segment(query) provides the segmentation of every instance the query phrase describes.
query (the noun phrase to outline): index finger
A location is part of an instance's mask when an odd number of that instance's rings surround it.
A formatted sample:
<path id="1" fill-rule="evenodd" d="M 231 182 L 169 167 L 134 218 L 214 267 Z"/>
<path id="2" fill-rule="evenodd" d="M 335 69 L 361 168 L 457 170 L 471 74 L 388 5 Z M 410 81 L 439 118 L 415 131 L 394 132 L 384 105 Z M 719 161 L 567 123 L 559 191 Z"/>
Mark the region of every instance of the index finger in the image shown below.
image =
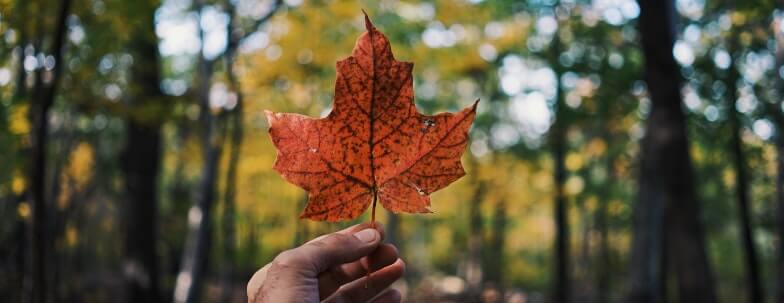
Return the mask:
<path id="1" fill-rule="evenodd" d="M 367 222 L 357 224 L 336 232 L 332 232 L 334 233 L 345 234 L 353 234 L 364 229 L 371 228 L 371 223 Z M 383 224 L 379 222 L 375 222 L 373 227 L 379 232 L 382 242 L 385 238 L 385 233 Z M 309 243 L 314 242 L 322 239 L 325 237 L 333 233 L 330 233 L 328 233 L 315 238 L 305 243 Z"/>

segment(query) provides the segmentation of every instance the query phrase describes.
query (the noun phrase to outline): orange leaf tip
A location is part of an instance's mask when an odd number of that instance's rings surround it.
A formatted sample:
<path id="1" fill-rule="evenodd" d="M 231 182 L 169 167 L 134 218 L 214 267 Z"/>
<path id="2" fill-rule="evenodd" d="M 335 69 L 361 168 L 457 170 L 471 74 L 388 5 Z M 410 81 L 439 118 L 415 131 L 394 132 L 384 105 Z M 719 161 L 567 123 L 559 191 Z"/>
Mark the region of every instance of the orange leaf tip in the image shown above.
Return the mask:
<path id="1" fill-rule="evenodd" d="M 369 30 L 375 29 L 374 25 L 373 24 L 370 20 L 368 15 L 364 9 L 361 10 L 364 15 L 366 30 L 371 31 Z"/>

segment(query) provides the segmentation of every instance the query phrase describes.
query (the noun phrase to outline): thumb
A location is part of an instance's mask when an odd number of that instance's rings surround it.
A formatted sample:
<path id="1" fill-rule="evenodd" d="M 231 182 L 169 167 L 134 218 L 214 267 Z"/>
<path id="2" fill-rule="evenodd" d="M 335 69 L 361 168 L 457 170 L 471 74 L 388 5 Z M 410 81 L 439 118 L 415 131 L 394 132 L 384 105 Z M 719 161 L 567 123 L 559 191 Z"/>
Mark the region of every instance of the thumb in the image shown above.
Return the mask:
<path id="1" fill-rule="evenodd" d="M 337 233 L 333 233 L 310 242 L 304 245 L 281 254 L 276 260 L 279 263 L 286 264 L 308 270 L 313 277 L 333 266 L 351 262 L 358 260 L 363 257 L 368 255 L 376 249 L 381 241 L 381 235 L 375 228 L 366 228 L 353 234 Z"/>

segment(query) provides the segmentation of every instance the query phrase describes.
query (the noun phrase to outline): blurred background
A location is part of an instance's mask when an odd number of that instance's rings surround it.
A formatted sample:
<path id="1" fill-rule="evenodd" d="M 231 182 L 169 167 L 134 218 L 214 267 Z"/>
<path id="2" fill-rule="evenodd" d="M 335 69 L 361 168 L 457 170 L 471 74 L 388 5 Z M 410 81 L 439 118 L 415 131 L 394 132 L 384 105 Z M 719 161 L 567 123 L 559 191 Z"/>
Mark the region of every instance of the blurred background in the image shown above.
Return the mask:
<path id="1" fill-rule="evenodd" d="M 321 234 L 369 219 L 367 214 L 355 221 L 334 224 L 297 219 L 306 201 L 306 192 L 286 182 L 271 169 L 276 153 L 268 136 L 263 109 L 324 116 L 331 107 L 337 60 L 347 57 L 364 28 L 361 9 L 365 9 L 375 24 L 390 40 L 397 60 L 413 61 L 417 107 L 426 114 L 456 110 L 482 98 L 463 162 L 468 175 L 432 196 L 434 215 L 394 215 L 378 210 L 389 241 L 397 245 L 409 267 L 404 280 L 396 284 L 408 302 L 717 302 L 784 302 L 784 252 L 780 238 L 784 221 L 784 114 L 784 4 L 779 0 L 735 1 L 673 0 L 495 0 L 373 1 L 239 0 L 0 0 L 0 293 L 4 302 L 244 302 L 247 278 L 277 254 Z"/>

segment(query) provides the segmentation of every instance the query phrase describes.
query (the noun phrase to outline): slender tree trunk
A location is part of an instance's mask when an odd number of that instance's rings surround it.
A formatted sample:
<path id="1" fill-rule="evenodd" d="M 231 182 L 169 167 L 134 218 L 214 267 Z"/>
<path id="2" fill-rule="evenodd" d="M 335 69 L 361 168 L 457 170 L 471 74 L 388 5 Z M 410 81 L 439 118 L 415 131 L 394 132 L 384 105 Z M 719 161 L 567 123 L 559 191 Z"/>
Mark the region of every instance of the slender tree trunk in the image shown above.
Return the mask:
<path id="1" fill-rule="evenodd" d="M 758 260 L 754 241 L 750 210 L 750 194 L 748 188 L 748 172 L 746 168 L 744 151 L 742 146 L 740 113 L 735 110 L 737 101 L 737 83 L 740 77 L 736 61 L 740 57 L 736 52 L 740 51 L 737 44 L 738 38 L 734 29 L 729 42 L 729 50 L 733 57 L 732 63 L 728 69 L 727 88 L 728 86 L 727 104 L 729 111 L 729 130 L 731 131 L 730 146 L 735 174 L 736 195 L 741 233 L 740 233 L 744 256 L 747 288 L 749 302 L 758 303 L 764 302 L 764 293 L 760 279 Z"/>
<path id="2" fill-rule="evenodd" d="M 218 169 L 222 146 L 221 138 L 216 117 L 211 111 L 209 100 L 209 93 L 213 71 L 213 61 L 206 59 L 203 53 L 204 45 L 202 45 L 199 57 L 197 84 L 199 98 L 202 158 L 203 162 L 201 177 L 196 204 L 188 212 L 188 231 L 179 274 L 176 280 L 174 296 L 174 303 L 191 303 L 200 301 L 201 290 L 205 275 L 207 271 L 211 242 L 212 218 L 213 206 L 216 194 L 216 180 L 218 176 Z M 196 1 L 195 10 L 201 15 L 204 4 L 204 0 Z M 204 33 L 200 31 L 200 36 L 204 42 Z"/>
<path id="3" fill-rule="evenodd" d="M 203 164 L 200 184 L 196 204 L 188 211 L 188 233 L 183 254 L 182 263 L 175 287 L 174 301 L 190 303 L 199 301 L 201 287 L 207 270 L 211 241 L 211 231 L 213 206 L 215 199 L 217 174 L 222 145 L 219 138 L 215 117 L 210 113 L 209 104 L 201 105 L 202 109 L 200 121 L 203 128 L 201 136 Z M 202 103 L 208 102 L 207 95 L 205 91 Z M 209 86 L 209 81 L 202 80 L 200 84 Z"/>
<path id="4" fill-rule="evenodd" d="M 126 199 L 124 210 L 124 246 L 123 275 L 128 302 L 160 302 L 159 283 L 159 274 L 157 250 L 158 200 L 158 178 L 161 162 L 161 140 L 160 120 L 146 116 L 130 115 L 126 123 L 126 142 L 121 157 L 121 166 L 124 177 L 124 187 Z M 160 89 L 160 58 L 158 52 L 158 43 L 154 28 L 154 14 L 157 7 L 157 1 L 140 1 L 142 13 L 130 22 L 136 22 L 131 38 L 131 49 L 135 60 L 131 68 L 131 75 L 135 89 L 129 92 L 128 101 L 131 108 L 141 112 L 146 108 L 159 105 L 163 100 L 163 95 Z"/>
<path id="5" fill-rule="evenodd" d="M 23 218 L 14 215 L 16 221 L 14 224 L 14 239 L 17 244 L 13 251 L 14 261 L 14 279 L 19 283 L 11 286 L 26 291 L 18 291 L 16 296 L 9 299 L 14 302 L 29 302 L 32 291 L 25 281 L 29 258 L 27 256 L 30 252 L 30 240 L 28 234 L 27 221 Z M 19 46 L 17 54 L 17 65 L 15 85 L 12 101 L 16 103 L 27 97 L 28 93 L 26 81 L 27 77 L 27 73 L 24 67 L 24 50 L 29 43 L 28 30 L 23 24 L 27 20 L 29 8 L 24 4 L 19 4 L 16 9 L 16 17 L 11 21 L 17 23 L 19 35 Z M 30 196 L 26 191 L 17 196 L 15 194 L 12 198 L 11 209 L 16 210 L 23 201 L 25 196 Z"/>
<path id="6" fill-rule="evenodd" d="M 175 122 L 176 126 L 175 136 L 167 143 L 171 149 L 175 150 L 176 156 L 174 160 L 172 176 L 172 184 L 166 188 L 166 194 L 172 206 L 163 216 L 171 216 L 180 218 L 167 223 L 161 220 L 161 229 L 175 230 L 177 234 L 184 234 L 187 226 L 187 214 L 188 210 L 193 203 L 193 194 L 190 189 L 193 183 L 185 176 L 185 167 L 188 161 L 187 156 L 183 149 L 189 139 L 191 130 L 188 121 L 182 119 Z M 184 240 L 180 238 L 168 239 L 161 234 L 161 238 L 167 240 L 165 245 L 166 267 L 161 269 L 161 276 L 175 276 L 179 273 L 179 269 L 184 248 Z M 169 302 L 171 297 L 166 296 L 162 296 L 161 301 Z M 161 293 L 171 293 L 172 289 L 166 288 L 161 290 Z"/>
<path id="7" fill-rule="evenodd" d="M 224 252 L 221 302 L 231 302 L 232 296 L 234 266 L 235 228 L 235 214 L 237 169 L 244 132 L 243 127 L 243 95 L 238 80 L 235 75 L 233 67 L 236 51 L 241 37 L 233 30 L 229 30 L 227 39 L 228 43 L 225 57 L 226 71 L 231 90 L 236 94 L 237 103 L 231 114 L 230 120 L 231 124 L 230 147 L 228 165 L 226 175 L 226 184 L 222 222 L 224 241 L 223 254 Z M 236 8 L 227 0 L 230 17 L 228 28 L 234 30 L 236 20 Z"/>
<path id="8" fill-rule="evenodd" d="M 229 160 L 226 175 L 226 191 L 224 195 L 222 221 L 223 248 L 222 273 L 221 302 L 231 302 L 234 283 L 234 250 L 236 241 L 235 238 L 235 221 L 236 213 L 235 209 L 236 197 L 236 190 L 237 168 L 239 160 L 239 153 L 241 146 L 242 128 L 241 123 L 242 114 L 236 111 L 231 118 L 232 126 L 232 131 L 230 141 Z"/>
<path id="9" fill-rule="evenodd" d="M 123 155 L 123 170 L 125 177 L 125 188 L 127 199 L 124 216 L 125 220 L 125 259 L 123 263 L 123 271 L 129 302 L 159 302 L 158 260 L 156 252 L 158 211 L 157 206 L 157 181 L 160 168 L 160 129 L 155 126 L 142 125 L 136 122 L 129 121 L 126 126 L 126 146 Z"/>
<path id="10" fill-rule="evenodd" d="M 564 185 L 566 177 L 566 172 L 564 161 L 567 147 L 565 135 L 568 127 L 566 123 L 563 90 L 560 80 L 563 73 L 562 67 L 558 64 L 557 59 L 562 47 L 559 35 L 556 33 L 553 38 L 553 54 L 551 62 L 554 67 L 556 82 L 556 99 L 554 107 L 555 122 L 552 127 L 550 140 L 553 160 L 554 204 L 554 218 L 556 230 L 555 241 L 555 251 L 554 284 L 552 297 L 554 303 L 570 303 L 572 298 L 571 280 L 570 252 L 569 243 L 570 235 L 567 212 L 568 213 L 567 199 L 564 190 Z"/>
<path id="11" fill-rule="evenodd" d="M 50 269 L 47 260 L 47 250 L 52 248 L 47 231 L 48 208 L 50 203 L 46 199 L 46 177 L 47 173 L 46 162 L 48 123 L 49 110 L 54 102 L 63 67 L 63 56 L 67 31 L 66 21 L 70 11 L 71 0 L 61 1 L 50 51 L 57 64 L 52 72 L 51 82 L 44 83 L 42 66 L 36 71 L 35 84 L 30 111 L 30 120 L 32 128 L 30 136 L 31 147 L 29 181 L 30 188 L 28 193 L 32 206 L 32 221 L 31 226 L 32 242 L 32 274 L 31 301 L 38 303 L 46 302 L 48 294 L 54 291 L 48 287 L 46 273 Z"/>
<path id="12" fill-rule="evenodd" d="M 675 20 L 674 1 L 639 0 L 641 11 L 639 22 L 646 69 L 646 79 L 652 104 L 651 111 L 646 122 L 646 133 L 642 143 L 638 202 L 634 210 L 634 227 L 632 249 L 631 291 L 628 298 L 630 302 L 655 303 L 662 302 L 660 282 L 663 256 L 659 254 L 661 245 L 665 244 L 667 257 L 677 278 L 679 302 L 716 302 L 713 279 L 704 243 L 704 236 L 700 219 L 700 208 L 696 197 L 694 179 L 688 144 L 685 115 L 682 110 L 680 90 L 681 80 L 678 67 L 672 55 L 675 33 Z"/>

